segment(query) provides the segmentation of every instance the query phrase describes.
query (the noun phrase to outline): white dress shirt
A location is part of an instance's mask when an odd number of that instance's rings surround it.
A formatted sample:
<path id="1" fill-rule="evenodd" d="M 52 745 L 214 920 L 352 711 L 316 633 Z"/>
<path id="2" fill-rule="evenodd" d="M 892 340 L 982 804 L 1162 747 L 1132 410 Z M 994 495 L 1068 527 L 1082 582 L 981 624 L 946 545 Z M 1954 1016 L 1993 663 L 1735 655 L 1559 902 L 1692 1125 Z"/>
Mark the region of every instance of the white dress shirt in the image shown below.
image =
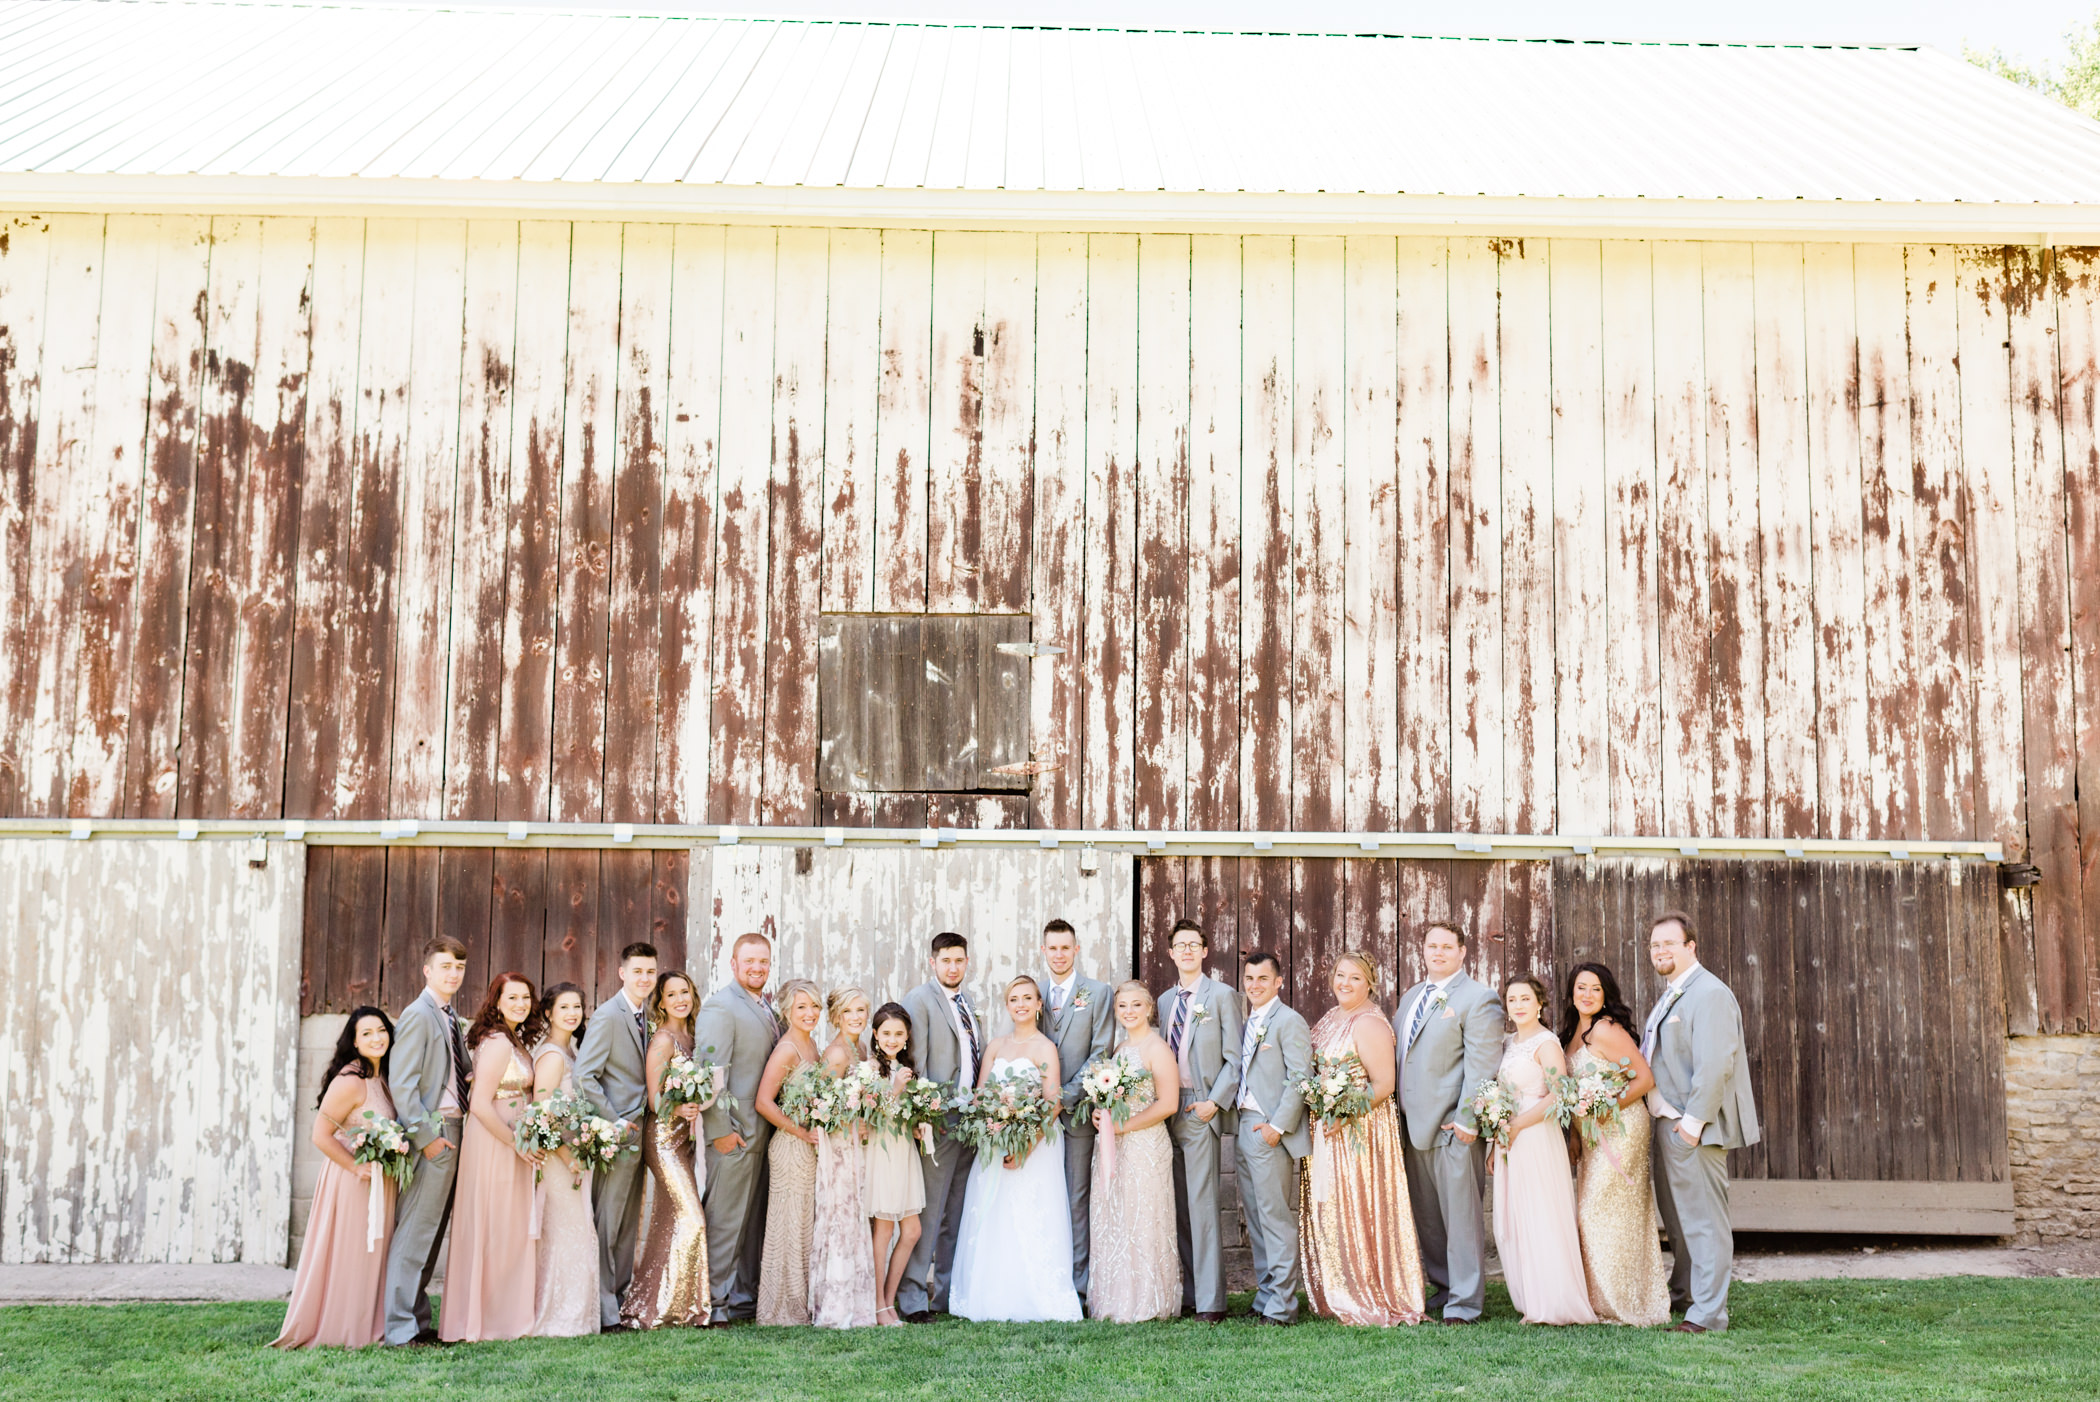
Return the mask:
<path id="1" fill-rule="evenodd" d="M 1267 1113 L 1256 1101 L 1250 1086 L 1246 1068 L 1251 1066 L 1260 1032 L 1278 1000 L 1272 998 L 1269 1002 L 1251 1010 L 1243 1031 L 1241 1087 L 1242 1093 L 1239 1109 L 1254 1111 L 1265 1124 Z"/>
<path id="2" fill-rule="evenodd" d="M 1050 999 L 1053 1012 L 1060 1013 L 1069 1009 L 1078 974 L 1076 963 L 1073 969 L 1062 981 L 1053 984 L 1046 994 Z"/>
<path id="3" fill-rule="evenodd" d="M 1421 991 L 1409 1006 L 1400 1026 L 1400 1034 L 1403 1040 L 1400 1050 L 1400 1061 L 1404 1075 L 1404 1064 L 1413 1040 L 1407 1036 L 1417 1011 L 1427 1000 L 1431 1000 L 1446 990 L 1450 982 L 1457 977 L 1460 971 L 1454 970 L 1452 974 L 1430 984 Z M 1427 1022 L 1425 1017 L 1422 1031 L 1427 1032 Z"/>
<path id="4" fill-rule="evenodd" d="M 964 1086 L 976 1086 L 979 1070 L 970 1034 L 963 1022 L 956 998 L 962 994 L 962 989 L 949 990 L 936 983 L 940 990 L 951 1026 L 957 1039 L 959 1060 L 965 1072 Z M 984 1030 L 973 1009 L 972 1018 L 977 1024 L 978 1046 L 984 1045 Z"/>
<path id="5" fill-rule="evenodd" d="M 1685 984 L 1701 967 L 1695 961 L 1674 976 L 1667 985 L 1664 996 L 1659 1002 L 1654 1021 L 1643 1039 L 1642 1054 L 1652 1061 L 1652 1053 L 1658 1043 L 1670 1009 L 1674 1006 Z M 1647 1095 L 1647 1106 L 1655 1118 L 1678 1120 L 1680 1129 L 1696 1139 L 1703 1131 L 1705 1122 L 1683 1115 L 1663 1097 L 1658 1087 Z"/>

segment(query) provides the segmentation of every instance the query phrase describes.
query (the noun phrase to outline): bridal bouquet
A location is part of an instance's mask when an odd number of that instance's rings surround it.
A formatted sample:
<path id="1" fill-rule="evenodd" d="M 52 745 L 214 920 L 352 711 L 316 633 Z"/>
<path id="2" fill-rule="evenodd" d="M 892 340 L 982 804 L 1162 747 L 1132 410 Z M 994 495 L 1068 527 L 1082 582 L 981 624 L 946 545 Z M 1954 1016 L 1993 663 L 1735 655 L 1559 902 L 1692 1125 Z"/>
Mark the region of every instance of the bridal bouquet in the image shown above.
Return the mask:
<path id="1" fill-rule="evenodd" d="M 415 1169 L 416 1154 L 408 1131 L 400 1122 L 365 1110 L 352 1125 L 345 1128 L 354 1163 L 374 1165 L 376 1170 L 370 1178 L 367 1209 L 367 1251 L 375 1251 L 385 1232 L 387 1218 L 383 1184 L 384 1180 L 392 1180 L 398 1189 L 406 1189 Z"/>
<path id="2" fill-rule="evenodd" d="M 916 1141 L 927 1158 L 935 1157 L 934 1127 L 942 1123 L 948 1102 L 943 1084 L 925 1077 L 916 1075 L 888 1093 L 885 1118 L 886 1127 Z"/>
<path id="3" fill-rule="evenodd" d="M 844 1131 L 857 1122 L 857 1102 L 844 1081 L 827 1070 L 820 1062 L 803 1064 L 787 1076 L 779 1092 L 778 1102 L 783 1114 L 797 1126 L 826 1134 Z"/>
<path id="4" fill-rule="evenodd" d="M 1553 1087 L 1554 1101 L 1549 1110 L 1549 1118 L 1565 1129 L 1571 1125 L 1579 1128 L 1586 1143 L 1596 1145 L 1602 1133 L 1616 1130 L 1621 1122 L 1620 1097 L 1631 1082 L 1630 1058 L 1622 1058 L 1617 1063 L 1592 1066 L 1579 1075 L 1564 1075 L 1557 1078 Z"/>
<path id="5" fill-rule="evenodd" d="M 629 1127 L 618 1121 L 609 1120 L 590 1112 L 587 1104 L 584 1112 L 569 1122 L 567 1143 L 571 1153 L 581 1167 L 595 1171 L 609 1168 L 622 1157 L 639 1149 L 640 1145 Z"/>
<path id="6" fill-rule="evenodd" d="M 569 1113 L 556 1096 L 548 1099 L 530 1102 L 523 1108 L 513 1130 L 514 1144 L 519 1154 L 535 1158 L 534 1181 L 536 1186 L 541 1181 L 541 1164 L 536 1160 L 567 1145 Z"/>
<path id="7" fill-rule="evenodd" d="M 1091 1110 L 1106 1110 L 1116 1125 L 1121 1125 L 1154 1099 L 1154 1077 L 1150 1071 L 1114 1054 L 1093 1058 L 1083 1069 L 1080 1080 L 1080 1099 Z"/>
<path id="8" fill-rule="evenodd" d="M 1509 1128 L 1519 1109 L 1515 1094 L 1497 1078 L 1478 1085 L 1470 1100 L 1469 1107 L 1476 1119 L 1480 1138 L 1506 1145 Z"/>
<path id="9" fill-rule="evenodd" d="M 1039 1142 L 1057 1134 L 1061 1107 L 1055 1094 L 1046 1093 L 1041 1071 L 1033 1065 L 1016 1065 L 994 1071 L 982 1087 L 959 1093 L 952 1104 L 959 1117 L 956 1135 L 973 1145 L 979 1154 L 1002 1159 L 1025 1154 Z"/>
<path id="10" fill-rule="evenodd" d="M 871 1058 L 859 1061 L 841 1077 L 842 1088 L 850 1104 L 854 1120 L 875 1130 L 888 1126 L 888 1084 Z"/>
<path id="11" fill-rule="evenodd" d="M 1297 1083 L 1308 1114 L 1313 1120 L 1331 1131 L 1341 1125 L 1367 1114 L 1371 1106 L 1369 1075 L 1357 1054 L 1352 1050 L 1341 1054 L 1323 1053 L 1316 1056 L 1312 1073 Z"/>
<path id="12" fill-rule="evenodd" d="M 658 1099 L 658 1114 L 666 1117 L 686 1103 L 728 1110 L 737 1109 L 737 1099 L 726 1092 L 727 1070 L 723 1065 L 689 1056 L 674 1055 L 667 1064 Z"/>

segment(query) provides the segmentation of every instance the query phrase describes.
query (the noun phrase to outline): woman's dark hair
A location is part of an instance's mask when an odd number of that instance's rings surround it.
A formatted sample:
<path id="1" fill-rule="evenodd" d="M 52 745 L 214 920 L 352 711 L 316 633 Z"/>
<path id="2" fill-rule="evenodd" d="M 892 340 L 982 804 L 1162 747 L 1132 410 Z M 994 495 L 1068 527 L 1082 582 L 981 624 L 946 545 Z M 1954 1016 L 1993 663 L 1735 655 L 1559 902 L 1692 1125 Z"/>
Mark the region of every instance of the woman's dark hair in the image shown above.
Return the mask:
<path id="1" fill-rule="evenodd" d="M 646 1004 L 647 1020 L 652 1031 L 667 1026 L 670 1020 L 665 1010 L 663 1001 L 670 981 L 676 979 L 686 983 L 694 998 L 694 1011 L 685 1021 L 685 1031 L 689 1037 L 696 1035 L 699 996 L 697 983 L 681 969 L 668 969 L 660 971 Z"/>
<path id="2" fill-rule="evenodd" d="M 384 1011 L 376 1006 L 364 1005 L 353 1010 L 344 1025 L 322 1080 L 321 1098 L 325 1098 L 328 1089 L 339 1074 L 348 1069 L 361 1078 L 370 1076 L 364 1058 L 355 1045 L 360 1022 L 367 1017 L 376 1018 L 388 1034 L 389 1050 L 379 1059 L 378 1076 L 384 1084 L 387 1077 L 394 1030 L 391 1022 Z"/>
<path id="3" fill-rule="evenodd" d="M 893 1001 L 883 1004 L 875 1013 L 868 1024 L 868 1036 L 879 1073 L 886 1078 L 892 1074 L 895 1067 L 900 1065 L 916 1074 L 917 1070 L 910 1034 L 911 1020 L 908 1011 L 899 1003 Z M 902 1022 L 906 1029 L 906 1044 L 894 1059 L 885 1055 L 875 1037 L 884 1023 L 892 1019 Z"/>
<path id="4" fill-rule="evenodd" d="M 1568 976 L 1560 1015 L 1563 1029 L 1562 1036 L 1564 1047 L 1572 1049 L 1582 1017 L 1575 1007 L 1573 993 L 1575 979 L 1584 972 L 1590 973 L 1598 979 L 1603 992 L 1603 1005 L 1592 1024 L 1591 1031 L 1595 1030 L 1595 1024 L 1609 1019 L 1630 1035 L 1637 1035 L 1632 1010 L 1624 1001 L 1618 985 L 1610 969 L 1602 963 L 1586 962 L 1575 966 Z"/>
<path id="5" fill-rule="evenodd" d="M 1505 1004 L 1510 990 L 1519 985 L 1524 985 L 1531 989 L 1539 1005 L 1540 1025 L 1550 1031 L 1551 1025 L 1546 1019 L 1550 996 L 1550 990 L 1544 981 L 1536 975 L 1528 972 L 1523 972 L 1508 977 L 1503 984 L 1502 997 Z"/>
<path id="6" fill-rule="evenodd" d="M 535 1029 L 541 1036 L 534 1039 L 535 1046 L 551 1030 L 554 1007 L 557 1000 L 564 993 L 576 993 L 585 1014 L 573 1033 L 574 1039 L 579 1045 L 588 1025 L 589 1011 L 588 997 L 577 983 L 564 981 L 548 988 L 541 996 L 534 1021 Z"/>
<path id="7" fill-rule="evenodd" d="M 521 1055 L 529 1056 L 530 1049 L 539 1029 L 539 1007 L 536 988 L 531 979 L 519 972 L 509 971 L 498 975 L 492 982 L 481 1006 L 470 1026 L 467 1036 L 469 1051 L 474 1050 L 491 1035 L 502 1035 L 514 1045 Z M 508 984 L 516 982 L 523 984 L 532 996 L 532 1008 L 517 1029 L 511 1030 L 498 1006 Z"/>

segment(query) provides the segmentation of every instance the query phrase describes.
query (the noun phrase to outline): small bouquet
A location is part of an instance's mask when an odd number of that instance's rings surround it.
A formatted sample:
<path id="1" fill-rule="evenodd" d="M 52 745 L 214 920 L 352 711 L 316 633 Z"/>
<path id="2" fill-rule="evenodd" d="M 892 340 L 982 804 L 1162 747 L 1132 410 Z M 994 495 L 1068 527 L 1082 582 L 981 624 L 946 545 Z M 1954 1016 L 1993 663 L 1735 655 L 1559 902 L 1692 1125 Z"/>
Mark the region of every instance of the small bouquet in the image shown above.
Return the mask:
<path id="1" fill-rule="evenodd" d="M 1515 1094 L 1498 1079 L 1491 1079 L 1478 1086 L 1470 1098 L 1469 1108 L 1475 1116 L 1480 1137 L 1506 1146 L 1509 1127 L 1519 1110 Z"/>
<path id="2" fill-rule="evenodd" d="M 374 1165 L 376 1170 L 370 1177 L 367 1220 L 367 1251 L 374 1251 L 385 1233 L 387 1221 L 383 1183 L 391 1179 L 399 1190 L 406 1188 L 414 1172 L 416 1154 L 408 1130 L 399 1121 L 365 1110 L 346 1131 L 354 1163 Z"/>
<path id="3" fill-rule="evenodd" d="M 1058 1098 L 1045 1090 L 1041 1071 L 1032 1064 L 999 1069 L 978 1089 L 959 1093 L 952 1104 L 959 1117 L 956 1135 L 973 1145 L 979 1154 L 1002 1159 L 1026 1155 L 1038 1142 L 1057 1135 L 1061 1108 Z"/>
<path id="4" fill-rule="evenodd" d="M 784 1115 L 797 1126 L 824 1134 L 841 1132 L 856 1122 L 854 1102 L 841 1079 L 831 1073 L 819 1062 L 803 1064 L 787 1076 L 779 1092 L 778 1102 Z"/>
<path id="5" fill-rule="evenodd" d="M 935 1157 L 934 1126 L 942 1123 L 949 1102 L 943 1084 L 916 1074 L 902 1085 L 888 1092 L 884 1123 L 886 1127 L 917 1142 L 926 1157 Z"/>
<path id="6" fill-rule="evenodd" d="M 1369 1075 L 1357 1054 L 1352 1050 L 1341 1054 L 1323 1053 L 1316 1056 L 1312 1073 L 1298 1082 L 1308 1115 L 1329 1132 L 1368 1113 L 1371 1106 Z"/>
<path id="7" fill-rule="evenodd" d="M 518 1154 L 535 1158 L 534 1177 L 535 1186 L 541 1181 L 542 1171 L 538 1158 L 566 1146 L 569 1112 L 556 1096 L 532 1102 L 525 1105 L 514 1125 L 513 1138 Z"/>
<path id="8" fill-rule="evenodd" d="M 658 1097 L 658 1114 L 666 1119 L 677 1109 L 687 1104 L 732 1110 L 737 1106 L 736 1098 L 726 1094 L 726 1068 L 712 1061 L 704 1061 L 691 1056 L 674 1055 L 667 1064 Z"/>
<path id="9" fill-rule="evenodd" d="M 1596 1065 L 1577 1075 L 1559 1075 L 1553 1086 L 1554 1100 L 1548 1111 L 1549 1117 L 1564 1129 L 1572 1125 L 1579 1128 L 1585 1142 L 1594 1146 L 1604 1132 L 1617 1130 L 1621 1122 L 1620 1097 L 1631 1082 L 1630 1058 L 1622 1058 L 1615 1064 Z"/>
<path id="10" fill-rule="evenodd" d="M 595 1172 L 607 1169 L 627 1154 L 638 1151 L 640 1145 L 631 1128 L 623 1122 L 609 1120 L 590 1112 L 586 1106 L 586 1112 L 570 1122 L 567 1143 L 572 1155 L 581 1167 Z"/>
<path id="11" fill-rule="evenodd" d="M 842 1090 L 851 1108 L 854 1120 L 873 1130 L 887 1126 L 888 1113 L 887 1083 L 872 1059 L 865 1059 L 855 1064 L 840 1078 Z"/>
<path id="12" fill-rule="evenodd" d="M 1154 1099 L 1154 1077 L 1150 1071 L 1118 1055 L 1094 1057 L 1083 1069 L 1080 1080 L 1080 1099 L 1090 1111 L 1106 1111 L 1116 1126 L 1126 1124 L 1132 1116 Z"/>

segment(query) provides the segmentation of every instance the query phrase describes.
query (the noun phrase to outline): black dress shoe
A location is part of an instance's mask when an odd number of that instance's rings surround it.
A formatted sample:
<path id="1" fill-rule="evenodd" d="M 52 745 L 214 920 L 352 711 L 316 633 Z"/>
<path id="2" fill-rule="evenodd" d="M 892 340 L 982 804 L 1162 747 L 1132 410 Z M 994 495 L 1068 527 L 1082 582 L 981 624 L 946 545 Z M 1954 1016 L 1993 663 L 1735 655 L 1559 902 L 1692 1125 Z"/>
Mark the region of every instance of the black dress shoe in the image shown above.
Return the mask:
<path id="1" fill-rule="evenodd" d="M 1195 1316 L 1198 1321 L 1208 1323 L 1221 1323 L 1225 1318 L 1225 1311 L 1198 1311 Z"/>
<path id="2" fill-rule="evenodd" d="M 934 1316 L 931 1310 L 920 1310 L 906 1313 L 902 1316 L 909 1324 L 924 1324 L 932 1322 Z"/>
<path id="3" fill-rule="evenodd" d="M 1295 1325 L 1296 1320 L 1258 1314 L 1253 1319 L 1257 1325 L 1281 1327 L 1290 1327 Z"/>
<path id="4" fill-rule="evenodd" d="M 1688 1320 L 1683 1320 L 1672 1327 L 1671 1332 L 1675 1332 L 1691 1334 L 1703 1334 L 1710 1331 L 1705 1327 L 1697 1325 Z"/>
<path id="5" fill-rule="evenodd" d="M 1479 1323 L 1478 1318 L 1467 1318 L 1446 1316 L 1441 1319 L 1441 1324 L 1449 1326 L 1467 1326 Z"/>

